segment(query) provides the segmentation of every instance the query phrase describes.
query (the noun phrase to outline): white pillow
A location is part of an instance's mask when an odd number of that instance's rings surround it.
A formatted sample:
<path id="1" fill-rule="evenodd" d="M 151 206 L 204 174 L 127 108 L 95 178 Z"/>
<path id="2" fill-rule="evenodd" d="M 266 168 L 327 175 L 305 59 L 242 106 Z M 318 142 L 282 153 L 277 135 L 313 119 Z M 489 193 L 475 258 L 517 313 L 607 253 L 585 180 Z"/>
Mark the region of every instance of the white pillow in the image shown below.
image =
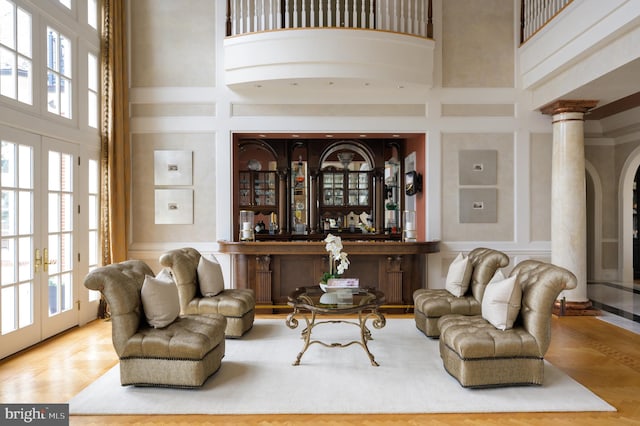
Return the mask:
<path id="1" fill-rule="evenodd" d="M 156 279 L 161 280 L 166 282 L 175 283 L 174 279 L 171 272 L 169 268 L 163 268 L 155 277 Z"/>
<path id="2" fill-rule="evenodd" d="M 221 267 L 216 258 L 208 259 L 201 255 L 197 269 L 197 275 L 201 293 L 207 297 L 215 296 L 224 290 L 224 280 Z"/>
<path id="3" fill-rule="evenodd" d="M 178 290 L 170 275 L 164 275 L 158 274 L 157 277 L 146 276 L 141 290 L 141 296 L 143 308 L 148 323 L 155 328 L 162 328 L 167 326 L 173 322 L 180 314 L 180 307 Z M 170 280 L 165 279 L 168 276 Z"/>
<path id="4" fill-rule="evenodd" d="M 522 294 L 522 290 L 520 285 L 517 281 L 517 276 L 513 276 L 504 280 L 488 284 L 485 291 L 482 302 L 482 317 L 498 329 L 505 330 L 512 328 L 520 310 Z"/>
<path id="5" fill-rule="evenodd" d="M 472 272 L 472 265 L 467 257 L 460 253 L 453 261 L 449 267 L 445 284 L 445 288 L 452 294 L 457 297 L 463 296 L 466 292 L 469 286 Z"/>
<path id="6" fill-rule="evenodd" d="M 504 274 L 501 269 L 498 269 L 488 283 L 489 284 L 505 280 L 506 278 Z"/>

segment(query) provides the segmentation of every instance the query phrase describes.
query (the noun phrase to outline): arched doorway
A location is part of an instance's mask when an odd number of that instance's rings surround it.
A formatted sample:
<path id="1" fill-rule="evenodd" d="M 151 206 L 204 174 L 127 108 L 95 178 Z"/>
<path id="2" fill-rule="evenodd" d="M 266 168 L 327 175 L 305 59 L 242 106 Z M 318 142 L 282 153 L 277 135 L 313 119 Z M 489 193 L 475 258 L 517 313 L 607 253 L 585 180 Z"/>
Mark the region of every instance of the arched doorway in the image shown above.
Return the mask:
<path id="1" fill-rule="evenodd" d="M 619 207 L 618 215 L 619 219 L 619 249 L 618 254 L 619 276 L 619 281 L 624 285 L 631 286 L 633 282 L 633 256 L 634 252 L 633 247 L 634 234 L 633 227 L 633 196 L 634 192 L 633 187 L 637 172 L 640 165 L 640 146 L 630 153 L 621 170 L 620 176 L 618 193 Z"/>

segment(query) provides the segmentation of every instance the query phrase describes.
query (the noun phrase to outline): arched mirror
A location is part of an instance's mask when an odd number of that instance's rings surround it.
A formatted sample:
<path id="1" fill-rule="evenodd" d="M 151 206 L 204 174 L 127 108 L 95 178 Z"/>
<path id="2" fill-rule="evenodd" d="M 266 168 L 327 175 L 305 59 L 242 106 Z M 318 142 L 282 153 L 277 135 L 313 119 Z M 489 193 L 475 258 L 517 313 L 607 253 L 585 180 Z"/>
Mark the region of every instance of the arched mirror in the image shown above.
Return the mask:
<path id="1" fill-rule="evenodd" d="M 320 169 L 323 170 L 331 168 L 337 170 L 360 171 L 372 171 L 374 162 L 372 156 L 368 149 L 360 143 L 356 141 L 341 141 L 327 148 L 322 154 L 320 164 Z"/>
<path id="2" fill-rule="evenodd" d="M 373 186 L 372 173 L 374 166 L 373 156 L 367 147 L 355 141 L 340 141 L 328 147 L 322 154 L 320 158 L 320 172 L 319 215 L 321 223 L 320 229 L 325 231 L 340 230 L 351 232 L 367 232 L 372 229 L 373 217 Z"/>

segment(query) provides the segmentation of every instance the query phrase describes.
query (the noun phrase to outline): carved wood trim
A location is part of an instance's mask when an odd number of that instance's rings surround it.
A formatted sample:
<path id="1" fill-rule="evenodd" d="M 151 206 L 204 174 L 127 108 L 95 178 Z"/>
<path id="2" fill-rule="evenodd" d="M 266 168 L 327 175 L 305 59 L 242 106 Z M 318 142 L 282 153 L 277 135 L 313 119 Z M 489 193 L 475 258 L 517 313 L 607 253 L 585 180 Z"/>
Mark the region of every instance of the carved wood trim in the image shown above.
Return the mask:
<path id="1" fill-rule="evenodd" d="M 382 283 L 383 291 L 386 297 L 387 303 L 402 303 L 403 287 L 403 275 L 402 266 L 403 256 L 387 256 L 386 271 L 386 282 Z"/>
<path id="2" fill-rule="evenodd" d="M 561 101 L 556 101 L 542 107 L 540 110 L 543 114 L 548 115 L 553 115 L 562 113 L 573 112 L 585 113 L 591 109 L 596 107 L 598 100 L 559 100 Z"/>
<path id="3" fill-rule="evenodd" d="M 256 256 L 256 296 L 257 298 L 256 303 L 272 303 L 272 272 L 270 268 L 271 260 L 271 256 L 267 255 L 263 255 L 261 256 Z"/>

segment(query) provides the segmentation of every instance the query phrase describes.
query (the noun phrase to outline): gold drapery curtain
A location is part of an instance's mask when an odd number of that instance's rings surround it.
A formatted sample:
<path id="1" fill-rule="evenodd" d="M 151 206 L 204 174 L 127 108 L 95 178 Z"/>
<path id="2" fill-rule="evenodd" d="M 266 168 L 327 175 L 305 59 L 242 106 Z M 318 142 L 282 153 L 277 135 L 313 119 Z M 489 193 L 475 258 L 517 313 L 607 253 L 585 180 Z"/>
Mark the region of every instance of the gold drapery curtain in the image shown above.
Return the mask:
<path id="1" fill-rule="evenodd" d="M 129 133 L 128 96 L 126 28 L 126 0 L 101 0 L 102 22 L 101 47 L 101 93 L 102 97 L 101 138 L 101 220 L 100 231 L 102 254 L 103 265 L 122 261 L 127 259 L 130 201 L 130 148 Z"/>

